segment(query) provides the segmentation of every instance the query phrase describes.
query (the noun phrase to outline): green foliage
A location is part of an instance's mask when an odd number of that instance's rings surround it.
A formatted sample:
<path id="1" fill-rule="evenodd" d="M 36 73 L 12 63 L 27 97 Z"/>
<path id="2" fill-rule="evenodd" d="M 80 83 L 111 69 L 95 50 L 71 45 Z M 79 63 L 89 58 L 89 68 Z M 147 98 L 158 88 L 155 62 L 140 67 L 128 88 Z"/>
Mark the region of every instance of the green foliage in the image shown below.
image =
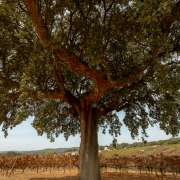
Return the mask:
<path id="1" fill-rule="evenodd" d="M 128 79 L 128 75 L 137 76 L 137 69 L 144 69 L 144 72 L 132 86 L 128 86 L 122 89 L 114 89 L 103 96 L 99 102 L 91 105 L 99 110 L 110 108 L 112 110 L 101 117 L 99 122 L 99 126 L 103 127 L 103 133 L 110 126 L 109 133 L 115 137 L 120 134 L 120 129 L 123 123 L 127 126 L 133 138 L 140 133 L 146 137 L 146 130 L 148 126 L 157 123 L 168 134 L 177 135 L 180 130 L 180 66 L 179 62 L 180 38 L 180 22 L 178 14 L 179 7 L 179 3 L 171 0 L 145 1 L 139 0 L 131 1 L 127 0 L 107 1 L 78 1 L 70 1 L 46 0 L 39 0 L 39 5 L 41 9 L 41 16 L 46 25 L 54 47 L 59 48 L 64 48 L 69 52 L 79 57 L 80 63 L 84 64 L 91 68 L 96 70 L 108 80 L 130 83 Z M 33 125 L 41 136 L 44 132 L 52 140 L 62 132 L 67 139 L 71 135 L 79 134 L 79 116 L 73 112 L 71 104 L 63 101 L 45 98 L 50 92 L 59 92 L 63 85 L 56 73 L 62 71 L 64 78 L 64 84 L 65 90 L 69 93 L 78 101 L 86 97 L 91 92 L 94 87 L 94 82 L 89 78 L 83 76 L 75 72 L 71 72 L 66 66 L 56 61 L 56 58 L 51 50 L 46 50 L 41 46 L 29 16 L 26 11 L 23 1 L 2 1 L 0 4 L 0 25 L 1 29 L 0 34 L 0 123 L 6 136 L 8 128 L 12 128 L 23 121 L 29 116 L 34 116 L 34 120 Z M 126 114 L 124 118 L 121 122 L 115 112 L 122 111 Z M 127 105 L 122 107 L 120 105 L 125 103 Z M 173 16 L 173 22 L 170 21 Z"/>
<path id="2" fill-rule="evenodd" d="M 59 134 L 64 133 L 64 136 L 66 140 L 67 140 L 70 135 L 77 135 L 75 134 L 79 133 L 79 124 L 77 120 L 73 116 L 68 113 L 69 109 L 68 105 L 69 104 L 58 101 L 44 101 L 43 103 L 38 105 L 37 109 L 34 115 L 35 117 L 33 124 L 33 127 L 36 128 L 37 131 L 39 135 L 41 135 L 45 132 L 47 133 L 47 137 L 52 141 L 54 141 L 54 134 L 56 138 L 57 136 L 58 138 Z"/>

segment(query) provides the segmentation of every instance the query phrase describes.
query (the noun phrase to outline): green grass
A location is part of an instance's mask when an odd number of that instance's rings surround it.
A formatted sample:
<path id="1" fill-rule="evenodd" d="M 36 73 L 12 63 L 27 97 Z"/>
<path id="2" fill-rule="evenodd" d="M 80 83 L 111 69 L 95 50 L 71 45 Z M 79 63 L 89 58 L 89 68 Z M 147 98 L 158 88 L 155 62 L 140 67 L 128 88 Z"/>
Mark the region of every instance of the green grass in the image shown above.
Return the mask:
<path id="1" fill-rule="evenodd" d="M 102 151 L 102 155 L 108 158 L 109 158 L 116 154 L 120 156 L 129 156 L 133 155 L 140 156 L 154 155 L 156 154 L 163 153 L 165 155 L 180 155 L 180 144 L 169 144 L 165 145 L 156 145 L 140 147 L 130 147 L 117 149 L 113 149 L 108 151 Z"/>

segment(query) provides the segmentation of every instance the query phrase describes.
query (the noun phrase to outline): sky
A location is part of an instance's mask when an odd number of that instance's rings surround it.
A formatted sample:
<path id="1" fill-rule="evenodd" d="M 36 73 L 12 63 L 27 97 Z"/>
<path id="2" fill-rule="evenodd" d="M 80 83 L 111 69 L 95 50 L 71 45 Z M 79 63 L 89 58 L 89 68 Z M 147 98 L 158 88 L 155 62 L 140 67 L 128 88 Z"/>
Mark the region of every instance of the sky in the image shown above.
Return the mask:
<path id="1" fill-rule="evenodd" d="M 47 139 L 46 135 L 40 136 L 39 137 L 36 131 L 31 125 L 33 119 L 29 118 L 21 124 L 9 131 L 9 134 L 7 138 L 4 138 L 3 132 L 1 132 L 1 126 L 0 129 L 0 151 L 26 151 L 43 149 L 48 148 L 61 148 L 74 147 L 78 147 L 80 144 L 80 136 L 78 135 L 74 137 L 70 137 L 67 142 L 61 134 L 53 143 Z M 152 128 L 149 128 L 147 132 L 149 136 L 146 141 L 150 141 L 159 140 L 171 138 L 171 136 L 167 136 L 164 132 L 160 130 L 158 126 L 156 126 Z M 129 143 L 136 142 L 141 138 L 137 138 L 133 141 L 131 137 L 127 128 L 123 126 L 121 130 L 121 134 L 117 139 L 119 144 L 120 143 L 124 142 Z M 100 132 L 99 133 L 99 137 L 98 137 L 100 146 L 101 145 L 108 145 L 113 142 L 112 141 L 112 137 L 108 134 L 104 135 Z"/>

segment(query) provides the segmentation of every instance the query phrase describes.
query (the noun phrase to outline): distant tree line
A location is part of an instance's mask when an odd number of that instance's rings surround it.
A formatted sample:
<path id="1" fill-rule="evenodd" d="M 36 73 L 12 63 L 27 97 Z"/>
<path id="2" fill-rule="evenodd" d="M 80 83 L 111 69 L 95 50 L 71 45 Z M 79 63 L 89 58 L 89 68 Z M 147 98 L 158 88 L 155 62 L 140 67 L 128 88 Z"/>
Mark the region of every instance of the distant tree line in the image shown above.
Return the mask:
<path id="1" fill-rule="evenodd" d="M 112 143 L 111 145 L 110 143 L 110 148 L 114 148 L 119 149 L 124 148 L 137 147 L 150 146 L 157 145 L 161 145 L 176 144 L 180 144 L 180 138 L 171 138 L 167 140 L 162 140 L 149 142 L 145 141 L 141 142 L 136 142 L 131 144 L 127 143 L 116 144 L 116 145 Z"/>

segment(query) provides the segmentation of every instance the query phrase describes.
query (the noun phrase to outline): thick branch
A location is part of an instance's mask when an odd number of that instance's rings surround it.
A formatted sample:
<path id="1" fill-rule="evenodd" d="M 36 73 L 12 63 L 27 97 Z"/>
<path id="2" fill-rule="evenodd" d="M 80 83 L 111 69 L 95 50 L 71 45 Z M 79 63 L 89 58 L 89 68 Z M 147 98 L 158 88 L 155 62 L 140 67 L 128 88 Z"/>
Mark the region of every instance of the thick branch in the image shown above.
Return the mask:
<path id="1" fill-rule="evenodd" d="M 120 90 L 119 92 L 114 92 L 116 93 L 112 94 L 112 98 L 111 99 L 105 107 L 100 108 L 100 113 L 99 111 L 100 116 L 101 116 L 105 115 L 114 110 L 120 111 L 128 106 L 132 100 L 133 97 L 132 96 L 129 92 L 135 89 L 141 85 L 144 84 L 144 81 L 147 76 L 152 78 L 153 81 L 153 77 L 154 71 L 150 71 L 153 69 L 151 68 L 150 68 L 148 73 L 148 70 L 141 79 L 133 83 L 127 87 L 126 91 L 128 92 L 124 93 Z M 180 63 L 179 61 L 174 61 L 176 62 L 172 62 L 165 64 L 160 65 L 162 72 L 165 68 L 167 72 L 167 68 L 168 69 L 172 71 L 173 69 L 177 68 Z M 148 65 L 152 67 L 153 67 L 154 60 L 153 59 L 150 62 L 152 63 Z M 163 55 L 160 52 L 159 56 Z M 128 96 L 129 96 L 127 100 L 126 97 Z M 158 54 L 155 55 L 158 56 Z M 121 99 L 123 98 L 124 100 Z"/>
<path id="2" fill-rule="evenodd" d="M 38 91 L 30 90 L 26 89 L 26 93 L 27 92 L 29 97 L 36 100 L 50 99 L 55 100 L 61 100 L 69 102 L 68 101 L 67 99 L 66 96 L 62 90 L 62 92 L 50 91 Z"/>
<path id="3" fill-rule="evenodd" d="M 40 94 L 36 93 L 38 99 L 39 98 L 47 99 L 58 100 L 56 99 L 62 100 L 66 102 L 72 106 L 71 111 L 75 118 L 76 116 L 77 118 L 78 111 L 79 113 L 79 108 L 78 104 L 79 104 L 78 100 L 67 91 L 62 91 L 61 93 L 59 92 L 50 91 L 46 91 L 44 92 L 40 92 L 38 93 Z"/>
<path id="4" fill-rule="evenodd" d="M 99 117 L 104 116 L 111 112 L 115 110 L 119 112 L 120 111 L 127 107 L 128 107 L 129 103 L 130 102 L 126 101 L 120 104 L 118 104 L 114 106 L 112 105 L 113 106 L 109 106 L 105 108 L 100 109 L 98 113 L 99 115 Z"/>
<path id="5" fill-rule="evenodd" d="M 40 97 L 50 99 L 57 99 L 67 101 L 66 95 L 65 95 L 63 91 L 61 93 L 59 92 L 42 92 L 44 93 L 40 95 Z"/>
<path id="6" fill-rule="evenodd" d="M 65 65 L 72 71 L 79 74 L 83 75 L 87 77 L 95 82 L 95 87 L 92 93 L 90 93 L 88 97 L 85 97 L 90 100 L 88 101 L 94 102 L 98 102 L 103 95 L 107 92 L 110 91 L 115 88 L 118 89 L 126 88 L 139 81 L 139 78 L 145 75 L 145 72 L 146 68 L 142 68 L 138 69 L 136 73 L 129 76 L 121 82 L 110 81 L 105 79 L 102 75 L 102 73 L 94 69 L 89 68 L 88 64 L 83 64 L 80 62 L 78 57 L 74 55 L 71 55 L 67 50 L 63 49 L 55 49 L 54 52 L 57 60 L 61 63 Z M 53 50 L 53 46 L 51 46 L 51 44 L 47 29 L 42 19 L 38 5 L 38 0 L 25 0 L 25 3 L 28 11 L 32 19 L 33 24 L 35 28 L 42 45 L 46 48 L 52 48 Z M 173 15 L 170 22 L 172 24 L 176 18 L 176 17 L 177 16 Z M 170 27 L 169 23 L 164 23 L 166 24 L 162 25 L 169 29 Z M 157 58 L 159 53 L 157 50 L 157 53 L 153 56 Z M 167 22 L 166 18 L 164 18 L 164 22 Z"/>
<path id="7" fill-rule="evenodd" d="M 19 83 L 10 79 L 11 78 L 4 77 L 6 76 L 2 74 L 4 73 L 0 72 L 0 86 L 1 84 L 5 87 L 14 88 L 19 88 Z"/>
<path id="8" fill-rule="evenodd" d="M 122 92 L 121 90 L 112 94 L 113 95 L 109 98 L 108 103 L 106 103 L 102 108 L 100 104 L 99 117 L 100 115 L 100 117 L 105 115 L 115 110 L 117 111 L 121 111 L 122 110 L 129 105 L 130 101 L 132 101 L 132 94 L 131 96 L 130 91 L 137 87 L 138 85 L 142 83 L 140 80 L 138 83 L 134 84 L 128 88 L 126 92 Z M 128 95 L 128 99 L 127 97 Z"/>
<path id="9" fill-rule="evenodd" d="M 45 24 L 42 19 L 42 18 L 40 14 L 40 10 L 38 6 L 38 0 L 25 0 L 25 4 L 28 11 L 32 19 L 32 22 L 35 28 L 37 34 L 41 42 L 41 43 L 45 48 L 49 48 L 51 44 L 50 39 L 49 37 L 47 28 Z"/>
<path id="10" fill-rule="evenodd" d="M 178 1 L 174 6 L 174 8 L 173 8 L 171 13 L 166 14 L 163 18 L 162 23 L 162 29 L 164 33 L 169 33 L 170 31 L 171 26 L 173 23 L 173 22 L 177 20 L 178 22 L 180 19 L 180 1 Z"/>
<path id="11" fill-rule="evenodd" d="M 78 103 L 76 102 L 74 97 L 67 91 L 63 92 L 65 91 L 58 92 L 54 91 L 40 91 L 26 90 L 26 91 L 28 94 L 28 96 L 36 101 L 41 100 L 47 100 L 45 99 L 50 100 L 48 99 L 55 100 L 61 100 L 66 102 L 72 106 L 71 111 L 71 115 L 72 113 L 74 117 L 77 117 L 78 113 L 79 110 L 77 105 Z M 66 115 L 70 113 L 65 113 L 62 115 Z M 22 93 L 17 93 L 19 97 L 19 95 Z"/>
<path id="12" fill-rule="evenodd" d="M 108 81 L 104 79 L 102 75 L 96 70 L 89 68 L 88 65 L 80 63 L 78 57 L 75 56 L 70 54 L 66 50 L 62 49 L 60 49 L 54 51 L 57 59 L 62 63 L 68 66 L 68 68 L 72 71 L 76 73 L 81 74 L 93 80 L 94 81 L 96 86 L 94 91 L 91 95 L 91 100 L 96 101 L 108 90 L 112 89 L 113 88 L 123 88 L 127 83 Z M 25 0 L 25 3 L 29 13 L 31 16 L 33 24 L 34 25 L 39 38 L 42 44 L 45 48 L 49 48 L 51 44 L 45 24 L 43 22 L 38 5 L 38 1 L 36 0 Z"/>

